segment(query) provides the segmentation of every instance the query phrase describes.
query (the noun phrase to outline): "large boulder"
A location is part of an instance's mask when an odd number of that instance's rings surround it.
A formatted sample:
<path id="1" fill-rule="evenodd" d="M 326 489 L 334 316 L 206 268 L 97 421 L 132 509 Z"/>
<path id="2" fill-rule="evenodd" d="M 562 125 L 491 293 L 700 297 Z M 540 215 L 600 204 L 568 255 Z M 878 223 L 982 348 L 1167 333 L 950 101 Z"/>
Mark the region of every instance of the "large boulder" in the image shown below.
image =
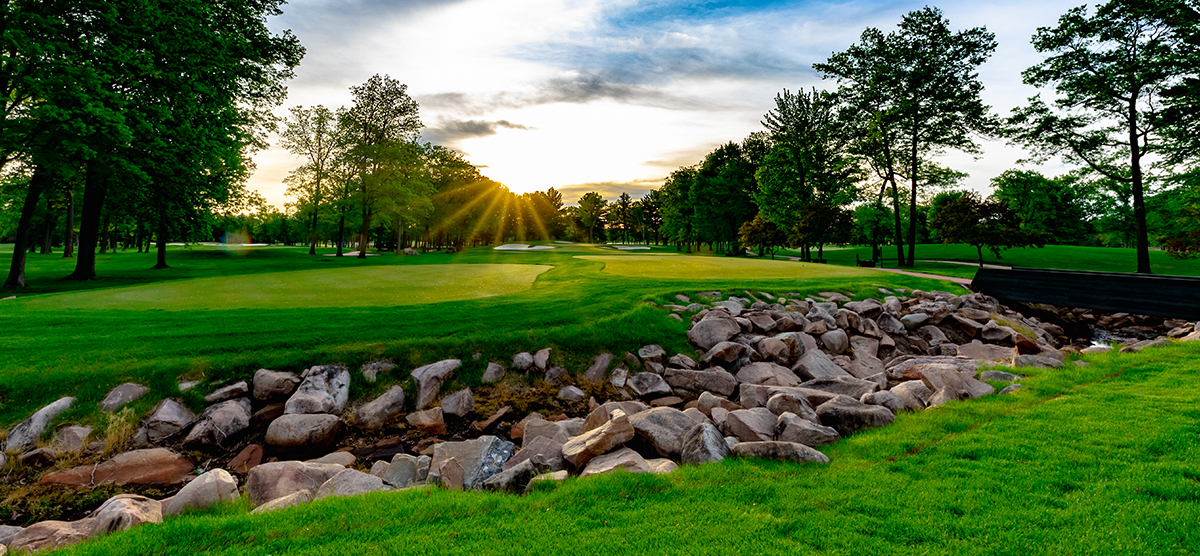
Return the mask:
<path id="1" fill-rule="evenodd" d="M 658 407 L 633 415 L 628 418 L 635 430 L 636 437 L 655 450 L 658 454 L 671 459 L 679 459 L 682 445 L 683 434 L 694 426 L 695 422 L 681 411 L 670 407 Z"/>
<path id="2" fill-rule="evenodd" d="M 536 456 L 552 471 L 557 471 L 565 469 L 565 463 L 562 450 L 564 444 L 552 438 L 543 436 L 530 440 L 526 440 L 520 450 L 502 465 L 506 470 L 520 463 Z"/>
<path id="3" fill-rule="evenodd" d="M 418 481 L 417 464 L 417 458 L 411 455 L 401 453 L 394 455 L 386 470 L 379 476 L 383 482 L 396 488 L 404 488 Z"/>
<path id="4" fill-rule="evenodd" d="M 149 387 L 134 383 L 124 383 L 110 390 L 103 400 L 100 403 L 100 407 L 103 412 L 112 412 L 124 405 L 132 402 L 140 398 L 149 391 Z"/>
<path id="5" fill-rule="evenodd" d="M 455 359 L 448 359 L 420 367 L 412 371 L 412 377 L 416 383 L 417 390 L 416 409 L 420 410 L 424 409 L 435 400 L 445 379 L 461 366 L 461 360 Z M 530 356 L 530 365 L 532 365 L 532 357 Z"/>
<path id="6" fill-rule="evenodd" d="M 731 411 L 728 416 L 725 423 L 725 431 L 743 442 L 770 441 L 775 439 L 775 425 L 777 420 L 776 416 L 767 409 L 762 407 Z"/>
<path id="7" fill-rule="evenodd" d="M 52 550 L 76 544 L 92 536 L 95 524 L 95 520 L 91 518 L 87 518 L 74 522 L 68 522 L 53 520 L 38 522 L 26 528 L 14 537 L 7 549 L 13 553 L 34 552 L 46 550 Z"/>
<path id="8" fill-rule="evenodd" d="M 129 529 L 143 523 L 161 523 L 164 515 L 162 504 L 158 501 L 143 496 L 132 494 L 118 494 L 105 502 L 89 516 L 92 521 L 92 527 L 90 536 L 95 537 Z"/>
<path id="9" fill-rule="evenodd" d="M 812 447 L 831 444 L 839 440 L 840 436 L 836 429 L 818 424 L 790 412 L 786 412 L 779 416 L 775 426 L 775 438 L 779 441 L 797 443 Z"/>
<path id="10" fill-rule="evenodd" d="M 682 437 L 680 461 L 686 464 L 691 464 L 695 465 L 722 461 L 729 453 L 729 448 L 722 435 L 715 425 L 707 423 L 702 423 L 694 426 L 686 431 Z"/>
<path id="11" fill-rule="evenodd" d="M 896 413 L 907 409 L 907 402 L 903 400 L 891 391 L 883 390 L 881 391 L 868 393 L 861 396 L 859 401 L 865 404 L 882 406 Z"/>
<path id="12" fill-rule="evenodd" d="M 978 360 L 991 361 L 1009 361 L 1013 356 L 1013 348 L 1001 346 L 993 344 L 985 344 L 977 340 L 972 340 L 970 343 L 959 346 L 957 351 L 959 356 Z"/>
<path id="13" fill-rule="evenodd" d="M 799 387 L 849 396 L 856 399 L 860 398 L 865 394 L 879 390 L 879 385 L 874 382 L 847 376 L 836 376 L 834 377 L 823 377 L 810 380 L 799 385 Z"/>
<path id="14" fill-rule="evenodd" d="M 629 448 L 622 448 L 613 452 L 598 456 L 590 460 L 579 476 L 584 477 L 609 473 L 619 470 L 623 470 L 633 473 L 644 473 L 652 471 L 646 461 L 641 455 Z"/>
<path id="15" fill-rule="evenodd" d="M 584 379 L 591 382 L 600 383 L 604 381 L 609 366 L 614 356 L 609 353 L 602 353 L 594 358 L 591 364 L 584 374 Z"/>
<path id="16" fill-rule="evenodd" d="M 688 370 L 673 368 L 667 368 L 664 372 L 663 378 L 670 386 L 687 390 L 698 393 L 706 392 L 714 392 L 726 396 L 730 395 L 736 390 L 738 382 L 734 376 L 722 369 Z"/>
<path id="17" fill-rule="evenodd" d="M 381 428 L 393 419 L 400 415 L 403 410 L 405 399 L 404 390 L 397 385 L 392 387 L 386 392 L 375 399 L 359 407 L 355 412 L 355 425 L 364 430 L 373 430 Z"/>
<path id="18" fill-rule="evenodd" d="M 818 350 L 813 350 L 805 353 L 792 368 L 796 375 L 803 380 L 810 380 L 818 378 L 837 376 L 850 376 L 850 374 L 837 365 L 833 361 L 829 356 Z"/>
<path id="19" fill-rule="evenodd" d="M 474 396 L 469 387 L 463 389 L 448 395 L 443 398 L 440 405 L 444 414 L 459 417 L 464 417 L 475 410 Z"/>
<path id="20" fill-rule="evenodd" d="M 782 441 L 763 441 L 761 442 L 740 442 L 731 449 L 732 453 L 740 457 L 771 459 L 800 463 L 816 462 L 821 463 L 829 463 L 829 458 L 822 453 L 808 446 L 798 443 Z"/>
<path id="21" fill-rule="evenodd" d="M 459 442 L 443 442 L 435 446 L 431 466 L 430 482 L 438 482 L 438 475 L 443 463 L 451 459 L 457 460 L 463 471 L 463 487 L 469 489 L 478 489 L 484 481 L 502 470 L 505 462 L 513 456 L 515 449 L 515 444 L 493 436 L 483 436 L 476 439 Z"/>
<path id="22" fill-rule="evenodd" d="M 581 433 L 589 431 L 599 427 L 610 421 L 614 417 L 614 412 L 618 410 L 622 411 L 625 415 L 630 416 L 649 409 L 649 406 L 639 401 L 622 401 L 620 402 L 607 402 L 598 406 L 590 412 L 584 420 L 581 429 Z"/>
<path id="23" fill-rule="evenodd" d="M 45 485 L 59 485 L 80 487 L 113 484 L 119 486 L 130 485 L 165 486 L 179 483 L 190 477 L 194 467 L 190 460 L 165 448 L 153 448 L 126 452 L 98 464 L 86 465 L 44 475 L 39 483 Z"/>
<path id="24" fill-rule="evenodd" d="M 164 515 L 174 515 L 191 508 L 203 509 L 220 502 L 231 501 L 239 498 L 238 482 L 236 478 L 223 469 L 215 469 L 204 473 L 187 484 L 166 503 L 162 510 Z"/>
<path id="25" fill-rule="evenodd" d="M 654 397 L 671 394 L 672 391 L 668 383 L 660 375 L 650 372 L 643 372 L 632 375 L 627 381 L 627 386 L 639 397 Z"/>
<path id="26" fill-rule="evenodd" d="M 435 407 L 427 410 L 409 413 L 405 418 L 408 423 L 425 434 L 436 435 L 446 434 L 447 430 L 444 418 L 442 407 Z"/>
<path id="27" fill-rule="evenodd" d="M 338 496 L 350 496 L 372 492 L 381 491 L 389 489 L 380 478 L 354 469 L 343 469 L 318 487 L 314 499 Z"/>
<path id="28" fill-rule="evenodd" d="M 885 407 L 864 404 L 853 398 L 843 395 L 839 395 L 815 408 L 822 424 L 834 428 L 843 436 L 862 430 L 889 425 L 894 421 L 895 415 Z"/>
<path id="29" fill-rule="evenodd" d="M 890 392 L 897 396 L 903 405 L 905 410 L 912 411 L 919 411 L 925 408 L 930 397 L 934 393 L 920 380 L 909 380 L 901 383 L 891 388 Z"/>
<path id="30" fill-rule="evenodd" d="M 577 468 L 583 467 L 592 459 L 625 444 L 635 436 L 635 431 L 628 416 L 621 410 L 612 411 L 612 418 L 604 424 L 569 440 L 562 448 L 564 459 L 573 466 Z"/>
<path id="31" fill-rule="evenodd" d="M 253 514 L 260 514 L 278 510 L 306 503 L 312 501 L 315 492 L 311 490 L 302 490 L 267 502 L 254 508 L 250 513 Z"/>
<path id="32" fill-rule="evenodd" d="M 145 444 L 156 444 L 178 433 L 196 420 L 196 415 L 176 399 L 164 399 L 155 407 L 135 437 L 139 442 Z"/>
<path id="33" fill-rule="evenodd" d="M 240 381 L 233 384 L 222 387 L 207 395 L 203 398 L 206 403 L 217 403 L 243 396 L 250 393 L 250 388 L 246 381 Z"/>
<path id="34" fill-rule="evenodd" d="M 719 343 L 727 341 L 742 331 L 739 324 L 731 318 L 707 318 L 695 324 L 688 332 L 687 337 L 692 344 L 703 350 L 707 351 Z"/>
<path id="35" fill-rule="evenodd" d="M 341 428 L 341 421 L 336 415 L 320 414 L 286 414 L 271 422 L 266 432 L 266 441 L 269 445 L 286 450 L 309 451 L 328 447 L 334 443 Z"/>
<path id="36" fill-rule="evenodd" d="M 302 381 L 285 403 L 285 414 L 340 414 L 344 409 L 349 397 L 350 373 L 346 367 L 338 365 L 323 365 L 309 368 L 302 373 Z"/>
<path id="37" fill-rule="evenodd" d="M 252 382 L 253 386 L 253 397 L 260 401 L 271 401 L 284 399 L 292 393 L 300 382 L 300 378 L 293 373 L 289 372 L 274 371 L 265 369 L 260 369 L 255 372 Z"/>
<path id="38" fill-rule="evenodd" d="M 834 329 L 822 334 L 820 338 L 822 343 L 829 352 L 836 354 L 840 354 L 844 352 L 850 347 L 849 338 L 845 331 L 838 329 Z"/>
<path id="39" fill-rule="evenodd" d="M 218 403 L 205 409 L 197 419 L 183 442 L 189 446 L 207 447 L 220 447 L 250 426 L 251 420 L 251 403 L 249 399 L 242 397 Z"/>
<path id="40" fill-rule="evenodd" d="M 836 394 L 819 390 L 795 387 L 785 387 L 762 385 L 742 384 L 739 389 L 739 398 L 741 403 L 745 408 L 764 407 L 772 396 L 781 393 L 793 394 L 804 399 L 811 407 L 815 407 L 833 398 Z"/>
<path id="41" fill-rule="evenodd" d="M 765 407 L 775 415 L 780 416 L 786 413 L 794 414 L 815 424 L 820 424 L 819 418 L 812 407 L 803 396 L 790 392 L 781 392 L 773 395 L 766 402 Z"/>
<path id="42" fill-rule="evenodd" d="M 75 400 L 75 397 L 63 397 L 41 408 L 30 417 L 15 426 L 8 432 L 4 444 L 4 450 L 8 452 L 25 452 L 35 447 L 40 437 L 47 429 L 54 418 L 71 407 Z"/>
<path id="43" fill-rule="evenodd" d="M 967 399 L 980 397 L 994 393 L 995 389 L 990 385 L 975 379 L 973 372 L 965 372 L 946 365 L 929 365 L 919 372 L 922 382 L 932 391 L 945 390 L 947 395 L 954 399 Z"/>
<path id="44" fill-rule="evenodd" d="M 549 470 L 549 467 L 540 455 L 535 455 L 503 470 L 482 482 L 482 488 L 486 490 L 511 493 L 515 494 L 524 492 L 533 478 Z"/>
<path id="45" fill-rule="evenodd" d="M 246 479 L 245 493 L 251 504 L 257 506 L 304 490 L 314 495 L 320 486 L 345 468 L 336 464 L 318 464 L 295 461 L 283 461 L 262 464 L 251 470 Z"/>
<path id="46" fill-rule="evenodd" d="M 919 380 L 919 370 L 925 366 L 933 364 L 940 365 L 950 365 L 961 371 L 975 371 L 978 365 L 977 361 L 971 358 L 952 356 L 919 356 L 903 355 L 888 362 L 886 369 L 889 378 L 895 380 Z"/>
<path id="47" fill-rule="evenodd" d="M 771 362 L 754 362 L 744 366 L 738 371 L 736 378 L 738 382 L 744 383 L 792 387 L 797 386 L 802 382 L 792 371 L 785 367 Z"/>

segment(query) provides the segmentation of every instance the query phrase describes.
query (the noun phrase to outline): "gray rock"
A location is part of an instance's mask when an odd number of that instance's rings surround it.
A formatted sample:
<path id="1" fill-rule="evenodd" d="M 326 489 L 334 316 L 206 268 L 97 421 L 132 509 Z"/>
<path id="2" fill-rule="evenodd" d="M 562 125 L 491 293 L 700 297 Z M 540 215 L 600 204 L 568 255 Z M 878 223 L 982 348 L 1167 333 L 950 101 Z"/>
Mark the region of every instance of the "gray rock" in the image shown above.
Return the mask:
<path id="1" fill-rule="evenodd" d="M 795 387 L 784 387 L 761 385 L 741 384 L 739 398 L 742 405 L 747 408 L 764 407 L 772 396 L 779 393 L 790 393 L 802 397 L 810 406 L 815 407 L 833 398 L 836 394 L 824 391 Z"/>
<path id="2" fill-rule="evenodd" d="M 1025 387 L 1020 384 L 1011 384 L 1000 391 L 997 395 L 1006 395 Z"/>
<path id="3" fill-rule="evenodd" d="M 1012 382 L 1021 378 L 1022 376 L 1002 371 L 989 370 L 980 372 L 980 380 L 992 382 Z"/>
<path id="4" fill-rule="evenodd" d="M 91 518 L 86 518 L 73 522 L 66 522 L 54 520 L 43 521 L 31 525 L 14 537 L 8 548 L 13 554 L 46 550 L 51 550 L 75 544 L 93 536 L 96 520 Z"/>
<path id="5" fill-rule="evenodd" d="M 163 510 L 161 502 L 143 496 L 132 494 L 119 494 L 107 500 L 89 516 L 92 521 L 91 532 L 89 536 L 94 537 L 106 535 L 119 531 L 123 531 L 144 523 L 161 523 L 163 518 Z"/>
<path id="6" fill-rule="evenodd" d="M 405 418 L 408 423 L 426 434 L 435 435 L 445 434 L 447 431 L 445 424 L 443 411 L 441 407 L 435 407 L 427 410 L 409 413 Z"/>
<path id="7" fill-rule="evenodd" d="M 333 464 L 311 464 L 295 461 L 269 462 L 255 467 L 247 474 L 245 493 L 251 504 L 257 506 L 305 490 L 315 495 L 318 488 L 335 475 L 343 470 L 344 466 Z"/>
<path id="8" fill-rule="evenodd" d="M 620 389 L 625 387 L 628 379 L 628 370 L 623 367 L 619 367 L 614 370 L 610 379 L 610 383 L 616 388 Z"/>
<path id="9" fill-rule="evenodd" d="M 812 350 L 805 353 L 792 368 L 796 375 L 803 380 L 811 380 L 817 378 L 840 376 L 850 376 L 850 374 L 837 365 L 826 355 L 822 352 L 816 350 Z"/>
<path id="10" fill-rule="evenodd" d="M 375 430 L 381 428 L 402 413 L 405 400 L 403 389 L 397 384 L 375 399 L 359 407 L 355 412 L 355 426 L 365 430 Z"/>
<path id="11" fill-rule="evenodd" d="M 357 462 L 357 457 L 347 451 L 336 451 L 314 459 L 305 461 L 305 463 L 322 464 L 337 464 L 348 468 Z"/>
<path id="12" fill-rule="evenodd" d="M 846 396 L 840 395 L 816 407 L 816 411 L 822 423 L 835 429 L 843 436 L 866 429 L 884 426 L 892 423 L 896 417 L 891 411 L 884 407 L 864 404 L 853 398 Z"/>
<path id="13" fill-rule="evenodd" d="M 461 366 L 461 360 L 455 359 L 448 359 L 420 367 L 412 371 L 411 375 L 417 386 L 417 396 L 415 409 L 423 410 L 436 398 L 445 379 Z"/>
<path id="14" fill-rule="evenodd" d="M 286 414 L 271 422 L 267 430 L 266 437 L 267 443 L 278 448 L 289 449 L 314 450 L 332 445 L 336 439 L 341 427 L 341 421 L 337 416 L 325 414 Z"/>
<path id="15" fill-rule="evenodd" d="M 551 439 L 561 444 L 566 443 L 572 436 L 561 426 L 559 422 L 552 422 L 544 419 L 536 418 L 528 421 L 525 425 L 524 433 L 522 437 L 523 443 L 531 443 L 534 439 L 543 437 Z"/>
<path id="16" fill-rule="evenodd" d="M 919 369 L 926 365 L 936 364 L 941 365 L 949 365 L 961 371 L 970 371 L 974 373 L 979 363 L 971 358 L 952 356 L 919 356 L 903 355 L 889 361 L 886 367 L 888 376 L 893 379 L 914 380 L 919 378 Z"/>
<path id="17" fill-rule="evenodd" d="M 988 361 L 1006 361 L 1011 360 L 1014 349 L 1006 347 L 992 344 L 985 344 L 977 340 L 972 340 L 970 343 L 958 346 L 958 356 L 979 360 Z"/>
<path id="18" fill-rule="evenodd" d="M 704 392 L 715 392 L 726 396 L 730 395 L 736 390 L 738 382 L 736 378 L 725 370 L 714 368 L 700 371 L 671 368 L 667 368 L 663 375 L 665 381 L 671 386 L 699 393 Z"/>
<path id="19" fill-rule="evenodd" d="M 864 404 L 882 406 L 896 413 L 907 409 L 907 403 L 899 398 L 896 394 L 890 391 L 885 390 L 863 394 L 859 401 Z"/>
<path id="20" fill-rule="evenodd" d="M 250 513 L 255 514 L 259 514 L 282 509 L 310 502 L 313 498 L 314 494 L 314 490 L 302 490 L 267 502 L 253 509 Z"/>
<path id="21" fill-rule="evenodd" d="M 735 445 L 731 450 L 733 454 L 742 457 L 773 459 L 798 463 L 816 462 L 821 463 L 829 463 L 829 458 L 820 452 L 808 446 L 792 442 L 768 441 L 760 442 L 742 442 Z"/>
<path id="22" fill-rule="evenodd" d="M 651 372 L 642 372 L 634 375 L 627 380 L 626 385 L 639 397 L 648 397 L 671 394 L 671 388 L 661 376 Z"/>
<path id="23" fill-rule="evenodd" d="M 1063 366 L 1062 361 L 1051 357 L 1037 355 L 1021 354 L 1013 357 L 1012 364 L 1015 367 L 1037 368 L 1044 369 L 1059 368 Z"/>
<path id="24" fill-rule="evenodd" d="M 222 446 L 226 441 L 235 437 L 250 426 L 251 414 L 251 401 L 245 397 L 221 402 L 209 407 L 199 416 L 186 437 L 183 443 L 194 446 Z"/>
<path id="25" fill-rule="evenodd" d="M 939 365 L 928 365 L 919 372 L 921 380 L 933 391 L 945 389 L 947 395 L 954 399 L 963 399 L 976 398 L 991 394 L 996 391 L 992 386 L 973 378 L 974 373 L 958 371 L 952 367 Z"/>
<path id="26" fill-rule="evenodd" d="M 569 435 L 575 436 L 599 427 L 610 421 L 617 410 L 622 411 L 625 415 L 630 416 L 649 409 L 649 406 L 641 402 L 635 401 L 624 401 L 620 402 L 607 402 L 592 410 L 584 420 L 580 427 L 579 433 Z"/>
<path id="27" fill-rule="evenodd" d="M 365 379 L 369 382 L 373 383 L 376 381 L 379 374 L 389 372 L 397 368 L 396 364 L 390 361 L 383 360 L 373 362 L 363 365 L 361 371 Z M 256 397 L 257 395 L 257 384 L 256 386 Z"/>
<path id="28" fill-rule="evenodd" d="M 442 463 L 454 458 L 463 467 L 463 487 L 467 489 L 478 489 L 486 479 L 500 472 L 504 463 L 514 454 L 515 448 L 514 444 L 500 439 L 494 436 L 483 436 L 477 439 L 460 442 L 444 442 L 436 445 L 431 463 L 430 482 L 439 482 Z"/>
<path id="29" fill-rule="evenodd" d="M 666 352 L 660 345 L 647 345 L 638 350 L 637 356 L 644 362 L 649 361 L 661 364 L 663 363 L 666 356 Z"/>
<path id="30" fill-rule="evenodd" d="M 846 303 L 843 307 L 856 313 L 862 317 L 873 319 L 878 316 L 883 312 L 883 307 L 882 303 L 875 299 L 866 299 L 862 301 L 854 301 Z"/>
<path id="31" fill-rule="evenodd" d="M 453 415 L 460 418 L 465 416 L 474 411 L 475 407 L 473 394 L 469 387 L 465 389 L 455 392 L 443 398 L 441 402 L 441 407 L 444 414 Z"/>
<path id="32" fill-rule="evenodd" d="M 569 440 L 562 448 L 564 459 L 573 466 L 577 468 L 583 467 L 592 459 L 628 442 L 634 438 L 635 431 L 628 417 L 623 411 L 615 410 L 612 414 L 611 420 L 598 427 Z"/>
<path id="33" fill-rule="evenodd" d="M 612 354 L 608 353 L 602 353 L 595 357 L 590 367 L 584 372 L 584 378 L 589 381 L 595 383 L 600 383 L 604 381 L 609 366 L 613 358 Z"/>
<path id="34" fill-rule="evenodd" d="M 300 378 L 293 373 L 260 369 L 255 372 L 253 379 L 253 395 L 256 400 L 263 401 L 283 400 L 292 393 L 300 382 Z M 369 381 L 374 382 L 374 375 L 370 376 Z M 367 366 L 364 366 L 364 374 L 366 371 Z"/>
<path id="35" fill-rule="evenodd" d="M 722 461 L 729 453 L 729 447 L 719 431 L 713 424 L 702 423 L 694 426 L 686 431 L 682 437 L 680 461 L 686 464 L 696 465 Z"/>
<path id="36" fill-rule="evenodd" d="M 884 312 L 874 320 L 881 330 L 890 334 L 901 335 L 906 332 L 906 327 L 901 321 L 888 312 Z"/>
<path id="37" fill-rule="evenodd" d="M 549 384 L 557 384 L 565 380 L 567 373 L 566 369 L 561 366 L 552 366 L 544 373 L 544 380 Z"/>
<path id="38" fill-rule="evenodd" d="M 522 352 L 515 355 L 512 360 L 512 367 L 520 371 L 526 371 L 533 367 L 534 363 L 533 355 L 528 352 Z"/>
<path id="39" fill-rule="evenodd" d="M 150 388 L 134 383 L 124 383 L 112 389 L 100 403 L 100 407 L 103 412 L 112 412 L 124 405 L 132 402 L 138 399 L 148 392 Z"/>
<path id="40" fill-rule="evenodd" d="M 68 426 L 60 429 L 56 432 L 50 446 L 56 455 L 73 454 L 77 454 L 83 451 L 87 444 L 87 440 L 92 431 L 92 427 L 80 426 Z"/>
<path id="41" fill-rule="evenodd" d="M 849 376 L 835 376 L 831 377 L 822 377 L 807 381 L 798 386 L 804 388 L 823 391 L 847 396 L 858 399 L 865 394 L 879 390 L 878 384 L 870 381 Z"/>
<path id="42" fill-rule="evenodd" d="M 4 450 L 11 452 L 23 452 L 32 449 L 53 420 L 60 414 L 70 408 L 75 401 L 75 397 L 63 397 L 35 412 L 32 416 L 13 427 L 8 433 L 4 445 Z"/>
<path id="43" fill-rule="evenodd" d="M 586 393 L 580 389 L 574 386 L 566 386 L 559 390 L 557 397 L 562 400 L 569 402 L 574 402 L 581 401 L 587 397 Z"/>
<path id="44" fill-rule="evenodd" d="M 930 319 L 929 315 L 925 313 L 911 313 L 913 314 L 906 315 L 900 318 L 900 321 L 906 329 L 915 329 L 920 327 Z"/>
<path id="45" fill-rule="evenodd" d="M 521 449 L 502 466 L 505 470 L 535 456 L 539 456 L 551 471 L 565 470 L 566 466 L 562 451 L 563 443 L 548 437 L 540 436 L 525 442 Z"/>
<path id="46" fill-rule="evenodd" d="M 197 477 L 186 485 L 177 493 L 167 501 L 162 510 L 164 515 L 175 515 L 192 508 L 201 509 L 209 507 L 217 503 L 235 500 L 240 497 L 237 479 L 223 469 L 215 469 L 206 472 Z"/>
<path id="47" fill-rule="evenodd" d="M 489 362 L 482 377 L 482 382 L 490 384 L 500 381 L 505 376 L 505 370 L 503 366 L 497 363 Z"/>
<path id="48" fill-rule="evenodd" d="M 792 360 L 803 357 L 806 353 L 817 349 L 816 340 L 807 334 L 802 332 L 786 332 L 775 336 L 775 339 L 784 343 L 788 349 L 788 359 Z"/>
<path id="49" fill-rule="evenodd" d="M 778 441 L 797 443 L 813 447 L 836 443 L 841 437 L 835 429 L 818 424 L 789 412 L 785 412 L 779 416 L 775 426 L 775 434 Z"/>
<path id="50" fill-rule="evenodd" d="M 684 354 L 678 354 L 671 357 L 668 361 L 667 366 L 670 367 L 679 368 L 687 370 L 694 370 L 698 367 L 696 361 Z"/>
<path id="51" fill-rule="evenodd" d="M 727 365 L 738 360 L 747 349 L 744 345 L 735 342 L 725 341 L 717 344 L 707 351 L 701 358 L 701 364 L 706 365 Z"/>
<path id="52" fill-rule="evenodd" d="M 534 477 L 550 470 L 541 455 L 535 455 L 528 459 L 524 460 L 517 464 L 507 468 L 482 482 L 482 488 L 489 491 L 506 492 L 516 494 L 524 492 Z"/>
<path id="53" fill-rule="evenodd" d="M 790 361 L 790 350 L 786 343 L 774 337 L 763 337 L 756 343 L 756 349 L 764 359 L 773 361 L 782 364 L 788 364 Z"/>
<path id="54" fill-rule="evenodd" d="M 719 343 L 727 341 L 742 331 L 741 327 L 732 318 L 707 318 L 695 324 L 688 332 L 688 340 L 694 345 L 706 351 Z"/>
<path id="55" fill-rule="evenodd" d="M 849 337 L 842 329 L 833 329 L 821 335 L 821 341 L 827 350 L 835 354 L 840 354 L 846 351 L 849 347 Z"/>
<path id="56" fill-rule="evenodd" d="M 327 365 L 308 368 L 302 375 L 302 381 L 285 404 L 285 414 L 315 414 L 320 413 L 339 414 L 343 411 L 348 400 L 350 380 L 350 373 L 346 367 L 338 365 Z"/>
<path id="57" fill-rule="evenodd" d="M 898 397 L 907 411 L 920 411 L 926 407 L 929 398 L 934 393 L 921 380 L 913 380 L 900 383 L 891 389 L 890 391 Z"/>
<path id="58" fill-rule="evenodd" d="M 244 380 L 221 388 L 204 397 L 204 401 L 211 404 L 228 400 L 246 395 L 250 392 L 250 387 Z"/>
<path id="59" fill-rule="evenodd" d="M 865 379 L 880 374 L 884 375 L 884 379 L 886 382 L 886 372 L 882 361 L 875 357 L 869 355 L 853 359 L 845 369 L 848 373 L 856 378 Z"/>
<path id="60" fill-rule="evenodd" d="M 661 456 L 679 460 L 683 434 L 694 426 L 695 422 L 681 411 L 668 407 L 658 407 L 629 416 L 629 421 L 633 425 L 637 438 L 649 445 Z"/>
<path id="61" fill-rule="evenodd" d="M 24 530 L 24 527 L 5 525 L 0 525 L 0 545 L 9 545 L 17 534 Z"/>
<path id="62" fill-rule="evenodd" d="M 820 424 L 819 418 L 812 407 L 808 403 L 805 398 L 794 393 L 784 392 L 780 392 L 771 396 L 766 403 L 765 407 L 774 415 L 778 416 L 788 413 L 794 414 L 815 424 Z"/>
<path id="63" fill-rule="evenodd" d="M 405 454 L 396 454 L 380 477 L 383 482 L 396 488 L 404 488 L 417 482 L 417 458 L 411 455 Z"/>
<path id="64" fill-rule="evenodd" d="M 759 407 L 750 409 L 731 411 L 726 420 L 725 431 L 744 442 L 767 441 L 774 440 L 774 431 L 777 417 L 766 408 Z"/>
<path id="65" fill-rule="evenodd" d="M 651 471 L 650 466 L 640 454 L 628 448 L 622 448 L 613 452 L 598 456 L 589 461 L 580 474 L 581 477 L 585 477 L 613 472 L 619 469 L 623 469 L 631 473 L 646 473 Z"/>
<path id="66" fill-rule="evenodd" d="M 538 369 L 544 371 L 548 369 L 549 359 L 551 352 L 551 348 L 545 348 L 537 351 L 533 356 L 533 366 Z"/>
<path id="67" fill-rule="evenodd" d="M 769 362 L 756 362 L 744 366 L 738 371 L 736 378 L 738 382 L 743 383 L 792 387 L 800 385 L 801 380 L 792 371 L 785 367 Z"/>
<path id="68" fill-rule="evenodd" d="M 388 489 L 380 478 L 354 469 L 343 469 L 320 486 L 314 499 L 338 496 L 350 496 L 386 490 Z"/>

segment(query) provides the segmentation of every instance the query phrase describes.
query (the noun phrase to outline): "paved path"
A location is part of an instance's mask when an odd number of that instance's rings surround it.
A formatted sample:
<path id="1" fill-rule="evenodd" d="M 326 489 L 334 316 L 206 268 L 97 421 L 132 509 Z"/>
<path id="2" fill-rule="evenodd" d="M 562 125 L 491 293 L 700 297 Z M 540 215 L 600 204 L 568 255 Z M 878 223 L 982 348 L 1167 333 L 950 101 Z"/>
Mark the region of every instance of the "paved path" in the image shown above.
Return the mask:
<path id="1" fill-rule="evenodd" d="M 963 265 L 966 266 L 979 267 L 978 263 L 972 263 L 960 261 L 936 260 L 922 260 L 923 262 L 927 262 L 947 264 Z M 993 269 L 1001 269 L 1008 270 L 1012 268 L 1011 266 L 1007 266 L 990 264 L 984 264 L 983 267 Z"/>
<path id="2" fill-rule="evenodd" d="M 919 273 L 889 268 L 873 268 L 876 270 L 924 278 L 951 281 L 959 284 L 968 289 L 971 282 L 970 279 L 931 274 Z"/>

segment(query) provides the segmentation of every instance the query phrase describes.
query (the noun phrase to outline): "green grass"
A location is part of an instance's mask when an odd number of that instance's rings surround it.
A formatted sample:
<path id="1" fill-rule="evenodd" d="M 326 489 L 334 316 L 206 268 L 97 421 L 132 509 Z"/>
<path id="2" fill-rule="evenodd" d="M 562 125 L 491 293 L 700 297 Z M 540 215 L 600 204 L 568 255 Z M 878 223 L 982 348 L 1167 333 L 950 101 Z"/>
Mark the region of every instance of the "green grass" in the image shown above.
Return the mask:
<path id="1" fill-rule="evenodd" d="M 577 258 L 604 263 L 603 272 L 623 277 L 707 280 L 720 279 L 724 280 L 739 279 L 745 280 L 768 279 L 810 279 L 860 277 L 876 276 L 878 273 L 867 270 L 786 261 L 694 256 L 640 255 L 636 256 L 622 255 L 584 255 Z"/>
<path id="2" fill-rule="evenodd" d="M 401 554 L 869 554 L 922 555 L 1061 554 L 1084 555 L 1196 554 L 1200 541 L 1200 393 L 1200 345 L 1168 347 L 1134 355 L 1101 355 L 1089 366 L 1035 372 L 1016 395 L 960 402 L 917 414 L 902 414 L 892 426 L 855 435 L 823 450 L 833 459 L 830 465 L 803 465 L 743 460 L 683 469 L 666 476 L 617 474 L 569 481 L 522 497 L 432 490 L 325 500 L 267 515 L 249 516 L 244 505 L 233 504 L 84 543 L 64 554 L 194 554 L 266 555 Z"/>

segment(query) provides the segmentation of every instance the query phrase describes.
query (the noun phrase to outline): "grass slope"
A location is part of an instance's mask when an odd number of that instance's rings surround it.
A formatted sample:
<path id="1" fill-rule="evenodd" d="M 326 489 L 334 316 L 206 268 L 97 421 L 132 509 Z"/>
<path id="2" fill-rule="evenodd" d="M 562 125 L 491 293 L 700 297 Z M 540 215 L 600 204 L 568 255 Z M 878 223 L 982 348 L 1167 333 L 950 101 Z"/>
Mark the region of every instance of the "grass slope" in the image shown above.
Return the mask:
<path id="1" fill-rule="evenodd" d="M 690 279 L 696 280 L 731 279 L 759 280 L 764 279 L 805 279 L 863 277 L 878 275 L 870 271 L 826 265 L 785 261 L 718 257 L 651 255 L 610 255 L 588 256 L 584 255 L 577 258 L 605 263 L 603 272 L 623 277 L 652 278 Z"/>
<path id="2" fill-rule="evenodd" d="M 268 515 L 249 515 L 244 505 L 234 504 L 85 543 L 64 554 L 227 554 L 231 555 L 438 554 L 912 554 L 980 555 L 987 554 L 1195 554 L 1200 541 L 1200 385 L 1200 345 L 1153 349 L 1143 354 L 1099 356 L 1091 367 L 1032 372 L 1026 388 L 1013 395 L 956 403 L 918 414 L 902 414 L 893 426 L 861 433 L 824 449 L 834 463 L 804 466 L 764 461 L 732 461 L 681 470 L 665 476 L 619 474 L 571 481 L 523 496 L 419 490 L 320 501 Z"/>

